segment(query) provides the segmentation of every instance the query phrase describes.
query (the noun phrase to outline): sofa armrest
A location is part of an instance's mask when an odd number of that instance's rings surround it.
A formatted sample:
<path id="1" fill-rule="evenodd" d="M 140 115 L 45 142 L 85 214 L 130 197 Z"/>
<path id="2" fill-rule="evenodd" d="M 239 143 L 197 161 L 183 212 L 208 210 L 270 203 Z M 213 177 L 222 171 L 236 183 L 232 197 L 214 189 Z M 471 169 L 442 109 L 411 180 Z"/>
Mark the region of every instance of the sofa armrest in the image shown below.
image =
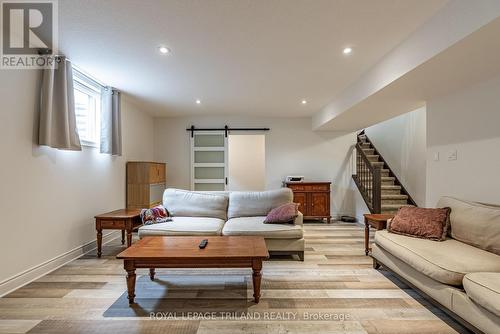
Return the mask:
<path id="1" fill-rule="evenodd" d="M 295 219 L 294 222 L 295 225 L 303 225 L 303 215 L 299 210 L 298 215 Z"/>

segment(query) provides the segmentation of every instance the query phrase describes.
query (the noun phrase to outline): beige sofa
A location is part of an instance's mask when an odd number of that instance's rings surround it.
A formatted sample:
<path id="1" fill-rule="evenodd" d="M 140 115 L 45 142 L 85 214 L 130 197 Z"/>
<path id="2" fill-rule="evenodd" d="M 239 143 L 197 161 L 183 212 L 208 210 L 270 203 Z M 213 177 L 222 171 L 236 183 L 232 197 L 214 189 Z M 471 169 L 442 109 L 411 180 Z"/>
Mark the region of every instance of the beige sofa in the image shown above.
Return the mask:
<path id="1" fill-rule="evenodd" d="M 269 253 L 280 254 L 297 254 L 302 262 L 304 258 L 303 217 L 300 212 L 293 224 L 263 224 L 266 216 L 270 210 L 282 204 L 291 203 L 293 199 L 293 192 L 287 188 L 258 192 L 196 192 L 170 188 L 164 191 L 163 204 L 172 217 L 172 221 L 168 222 L 144 226 L 139 229 L 139 237 L 159 235 L 195 235 L 200 236 L 223 235 L 231 236 L 250 235 L 264 236 Z"/>
<path id="2" fill-rule="evenodd" d="M 372 254 L 375 268 L 382 264 L 446 308 L 446 311 L 476 332 L 493 333 L 500 333 L 500 207 L 465 201 L 449 197 L 442 197 L 438 203 L 437 207 L 451 207 L 451 234 L 447 240 L 440 242 L 409 237 L 387 232 L 386 230 L 376 231 Z"/>

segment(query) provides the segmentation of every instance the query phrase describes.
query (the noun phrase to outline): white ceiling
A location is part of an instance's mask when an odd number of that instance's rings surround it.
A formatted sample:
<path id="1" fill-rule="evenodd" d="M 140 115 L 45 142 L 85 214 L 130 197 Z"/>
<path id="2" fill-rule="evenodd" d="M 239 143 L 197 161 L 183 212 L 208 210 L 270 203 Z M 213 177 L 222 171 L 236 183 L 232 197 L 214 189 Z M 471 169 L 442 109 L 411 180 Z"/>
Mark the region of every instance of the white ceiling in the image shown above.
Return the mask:
<path id="1" fill-rule="evenodd" d="M 320 130 L 349 131 L 355 131 L 418 108 L 424 106 L 429 101 L 492 78 L 500 74 L 500 63 L 497 58 L 500 53 L 500 17 L 474 32 L 419 66 L 415 68 L 375 93 L 367 97 L 352 107 L 344 111 L 322 126 Z"/>
<path id="2" fill-rule="evenodd" d="M 442 7 L 446 0 L 316 0 L 312 1 L 292 0 L 105 0 L 59 0 L 59 47 L 74 63 L 98 79 L 127 93 L 145 110 L 159 116 L 237 114 L 294 117 L 312 115 L 323 107 Z M 157 52 L 158 45 L 167 45 L 172 51 L 171 55 L 163 56 Z M 353 54 L 344 57 L 342 50 L 346 45 L 354 48 Z M 309 101 L 305 106 L 299 102 L 304 98 Z M 195 99 L 201 99 L 202 105 L 195 105 Z"/>

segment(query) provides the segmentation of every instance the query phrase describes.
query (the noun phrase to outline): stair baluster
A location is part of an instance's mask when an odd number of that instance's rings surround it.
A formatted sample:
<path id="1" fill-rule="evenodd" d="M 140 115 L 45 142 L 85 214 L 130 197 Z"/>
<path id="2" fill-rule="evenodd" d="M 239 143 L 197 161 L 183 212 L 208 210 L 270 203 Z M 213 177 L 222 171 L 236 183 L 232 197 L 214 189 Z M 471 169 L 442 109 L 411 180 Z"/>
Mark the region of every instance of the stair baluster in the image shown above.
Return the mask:
<path id="1" fill-rule="evenodd" d="M 358 135 L 358 139 L 355 147 L 356 151 L 356 173 L 352 176 L 363 198 L 371 213 L 393 213 L 398 210 L 401 206 L 408 205 L 417 205 L 414 201 L 370 140 L 363 131 Z"/>
<path id="2" fill-rule="evenodd" d="M 363 152 L 362 142 L 358 142 L 356 145 L 356 175 L 353 176 L 356 183 L 364 199 L 372 213 L 381 213 L 381 166 L 373 166 L 370 162 L 364 151 Z"/>

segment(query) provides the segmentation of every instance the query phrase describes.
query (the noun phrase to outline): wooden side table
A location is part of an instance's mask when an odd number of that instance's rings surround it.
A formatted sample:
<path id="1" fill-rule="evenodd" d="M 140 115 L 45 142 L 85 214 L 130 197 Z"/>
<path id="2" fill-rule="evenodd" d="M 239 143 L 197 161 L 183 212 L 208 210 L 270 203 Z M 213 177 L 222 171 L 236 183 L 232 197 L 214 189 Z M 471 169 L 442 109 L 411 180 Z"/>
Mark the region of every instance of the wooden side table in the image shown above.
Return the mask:
<path id="1" fill-rule="evenodd" d="M 369 246 L 369 234 L 370 226 L 376 229 L 376 230 L 380 230 L 385 229 L 387 224 L 387 220 L 391 219 L 395 216 L 394 215 L 388 214 L 364 214 L 365 226 L 365 255 L 368 255 L 371 250 Z"/>
<path id="2" fill-rule="evenodd" d="M 121 209 L 95 216 L 96 229 L 97 233 L 97 256 L 101 258 L 102 242 L 102 229 L 108 229 L 121 230 L 122 234 L 121 241 L 123 245 L 125 241 L 125 230 L 127 233 L 127 247 L 130 247 L 132 243 L 132 231 L 136 228 L 142 225 L 140 215 L 141 209 Z"/>

